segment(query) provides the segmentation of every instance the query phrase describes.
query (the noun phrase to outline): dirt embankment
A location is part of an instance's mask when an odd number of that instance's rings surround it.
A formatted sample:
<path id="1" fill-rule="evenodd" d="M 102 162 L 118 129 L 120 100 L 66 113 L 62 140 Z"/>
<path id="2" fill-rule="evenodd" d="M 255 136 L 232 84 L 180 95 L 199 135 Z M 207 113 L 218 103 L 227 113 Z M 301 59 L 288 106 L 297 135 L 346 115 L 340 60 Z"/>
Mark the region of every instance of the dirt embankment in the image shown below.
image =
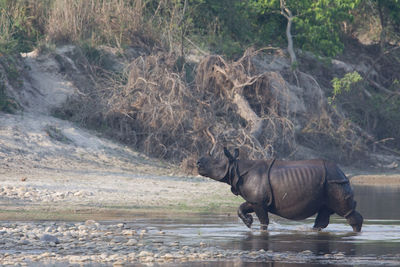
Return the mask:
<path id="1" fill-rule="evenodd" d="M 100 137 L 94 132 L 85 130 L 70 122 L 58 119 L 51 115 L 51 109 L 65 102 L 68 96 L 77 93 L 77 88 L 58 71 L 59 66 L 53 56 L 30 53 L 23 59 L 26 69 L 23 86 L 14 91 L 14 97 L 23 105 L 24 111 L 16 114 L 0 114 L 0 219 L 20 219 L 24 220 L 41 219 L 56 219 L 75 220 L 116 218 L 123 214 L 133 214 L 138 211 L 155 213 L 168 211 L 183 212 L 210 212 L 229 211 L 236 200 L 223 185 L 198 177 L 185 178 L 177 166 L 149 158 L 125 146 Z M 62 56 L 70 47 L 64 47 L 56 52 Z"/>
<path id="2" fill-rule="evenodd" d="M 98 57 L 86 60 L 80 49 L 71 49 L 65 53 L 56 55 L 60 70 L 73 81 L 79 92 L 57 111 L 63 117 L 102 129 L 110 136 L 150 156 L 176 162 L 188 170 L 193 169 L 196 158 L 211 151 L 222 155 L 222 146 L 240 146 L 242 156 L 253 159 L 272 157 L 291 159 L 326 158 L 344 165 L 389 169 L 398 167 L 399 157 L 390 155 L 387 143 L 394 138 L 379 138 L 351 120 L 344 109 L 328 103 L 328 96 L 332 95 L 332 79 L 342 77 L 352 69 L 364 73 L 370 73 L 369 69 L 376 67 L 361 57 L 349 62 L 334 60 L 325 64 L 310 53 L 301 53 L 301 66 L 294 72 L 284 50 L 268 48 L 255 51 L 250 49 L 237 61 L 228 61 L 220 56 L 187 56 L 184 60 L 167 51 L 149 51 L 141 53 L 133 50 L 118 51 L 103 46 L 90 53 Z M 383 145 L 386 150 L 379 150 Z"/>
<path id="3" fill-rule="evenodd" d="M 93 132 L 82 129 L 73 123 L 55 118 L 51 114 L 52 109 L 63 104 L 70 95 L 82 93 L 62 73 L 54 55 L 40 55 L 33 53 L 25 55 L 23 62 L 26 66 L 22 87 L 14 90 L 14 96 L 25 110 L 17 114 L 0 114 L 0 208 L 0 219 L 65 219 L 74 220 L 100 218 L 114 218 L 124 214 L 133 214 L 137 212 L 221 212 L 232 213 L 242 200 L 232 195 L 226 185 L 200 177 L 186 177 L 177 166 L 149 158 L 122 145 L 100 137 Z M 377 174 L 369 175 L 361 175 L 356 171 L 351 181 L 357 184 L 400 184 L 400 176 L 396 174 L 386 175 Z M 57 49 L 55 53 L 71 63 L 71 68 L 78 69 L 67 55 L 74 48 L 69 46 Z"/>

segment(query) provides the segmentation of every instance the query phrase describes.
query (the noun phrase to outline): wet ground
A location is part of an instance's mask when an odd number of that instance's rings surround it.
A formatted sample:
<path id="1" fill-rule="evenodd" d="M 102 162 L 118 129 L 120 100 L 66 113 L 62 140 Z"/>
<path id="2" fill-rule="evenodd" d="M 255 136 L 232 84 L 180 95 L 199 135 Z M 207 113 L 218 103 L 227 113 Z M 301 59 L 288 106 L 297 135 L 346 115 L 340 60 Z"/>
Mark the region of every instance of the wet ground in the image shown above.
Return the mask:
<path id="1" fill-rule="evenodd" d="M 366 219 L 361 233 L 355 235 L 345 220 L 339 217 L 333 217 L 328 228 L 321 232 L 312 231 L 313 219 L 298 222 L 285 220 L 277 217 L 272 217 L 268 232 L 260 232 L 257 220 L 252 230 L 247 229 L 235 216 L 221 215 L 216 216 L 204 215 L 174 218 L 168 215 L 150 218 L 141 216 L 122 218 L 118 221 L 55 222 L 49 221 L 21 222 L 0 222 L 0 265 L 41 266 L 140 266 L 144 265 L 181 266 L 273 266 L 277 267 L 294 266 L 400 266 L 400 187 L 359 187 L 355 188 L 359 210 Z"/>

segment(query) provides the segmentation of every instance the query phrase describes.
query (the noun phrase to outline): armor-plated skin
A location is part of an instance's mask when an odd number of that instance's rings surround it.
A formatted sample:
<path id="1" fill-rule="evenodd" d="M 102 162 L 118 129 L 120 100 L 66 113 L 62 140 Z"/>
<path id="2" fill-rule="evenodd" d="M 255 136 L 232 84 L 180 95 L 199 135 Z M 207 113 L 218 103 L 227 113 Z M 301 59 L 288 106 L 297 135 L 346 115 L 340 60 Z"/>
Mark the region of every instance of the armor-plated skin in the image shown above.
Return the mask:
<path id="1" fill-rule="evenodd" d="M 361 231 L 363 220 L 362 216 L 355 210 L 356 204 L 353 198 L 353 192 L 347 178 L 334 162 L 319 160 L 290 161 L 272 160 L 238 160 L 239 151 L 235 149 L 235 156 L 231 155 L 228 150 L 223 149 L 227 158 L 217 159 L 210 157 L 204 157 L 198 160 L 198 170 L 199 174 L 230 185 L 233 193 L 242 196 L 246 201 L 238 208 L 238 215 L 250 229 L 253 219 L 249 213 L 255 212 L 260 221 L 262 230 L 266 230 L 269 223 L 268 212 L 272 213 L 285 218 L 295 220 L 301 220 L 318 213 L 313 227 L 320 230 L 329 224 L 329 217 L 334 213 L 345 217 L 355 232 Z"/>

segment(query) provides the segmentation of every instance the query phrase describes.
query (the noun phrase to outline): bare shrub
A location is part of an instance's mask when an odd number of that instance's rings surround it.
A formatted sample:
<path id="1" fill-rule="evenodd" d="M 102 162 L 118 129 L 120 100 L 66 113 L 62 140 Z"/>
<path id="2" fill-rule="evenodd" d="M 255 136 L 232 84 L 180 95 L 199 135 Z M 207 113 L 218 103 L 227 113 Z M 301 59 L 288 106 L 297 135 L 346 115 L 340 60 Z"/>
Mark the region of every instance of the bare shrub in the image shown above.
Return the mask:
<path id="1" fill-rule="evenodd" d="M 161 54 L 144 57 L 140 57 L 133 61 L 130 66 L 127 75 L 127 83 L 112 89 L 112 95 L 108 103 L 110 109 L 108 114 L 120 121 L 120 123 L 127 123 L 122 128 L 129 128 L 129 132 L 134 132 L 136 136 L 136 146 L 142 150 L 152 155 L 156 155 L 160 157 L 179 158 L 184 151 L 179 151 L 182 146 L 190 150 L 192 142 L 185 133 L 193 130 L 191 117 L 194 108 L 190 106 L 193 96 L 178 74 L 171 71 L 174 64 L 174 57 L 167 54 Z"/>
<path id="2" fill-rule="evenodd" d="M 149 55 L 141 56 L 132 61 L 123 74 L 119 75 L 103 72 L 93 71 L 95 85 L 81 96 L 82 104 L 69 106 L 79 106 L 82 120 L 93 125 L 100 122 L 104 130 L 115 138 L 149 155 L 178 163 L 189 172 L 195 172 L 194 165 L 198 157 L 207 153 L 222 155 L 222 146 L 240 147 L 242 156 L 253 159 L 269 157 L 291 157 L 296 151 L 298 143 L 314 149 L 319 148 L 328 158 L 345 161 L 365 150 L 365 140 L 362 136 L 362 131 L 346 120 L 334 109 L 327 104 L 323 91 L 313 77 L 299 72 L 301 88 L 287 82 L 279 72 L 256 69 L 253 59 L 259 52 L 247 51 L 241 59 L 231 62 L 225 61 L 221 56 L 207 56 L 197 65 L 195 81 L 189 84 L 185 82 L 184 73 L 177 72 L 176 63 L 179 57 L 172 52 L 160 51 Z"/>
<path id="3" fill-rule="evenodd" d="M 131 63 L 126 74 L 127 78 L 126 82 L 116 87 L 109 88 L 110 96 L 107 105 L 109 110 L 106 115 L 110 124 L 119 125 L 114 128 L 119 130 L 121 135 L 128 134 L 133 136 L 131 144 L 151 155 L 182 163 L 183 167 L 190 170 L 198 156 L 212 151 L 220 153 L 222 146 L 240 146 L 243 154 L 253 158 L 259 158 L 267 156 L 274 156 L 285 147 L 288 152 L 294 144 L 294 129 L 285 107 L 280 104 L 282 94 L 277 97 L 276 92 L 284 90 L 276 89 L 272 94 L 271 86 L 276 78 L 271 74 L 251 76 L 251 62 L 244 59 L 234 62 L 226 62 L 219 56 L 208 56 L 197 66 L 196 83 L 190 86 L 184 82 L 180 74 L 174 71 L 176 56 L 170 53 L 161 53 L 138 58 Z M 244 109 L 255 114 L 249 116 L 244 114 Z M 257 121 L 260 125 L 254 126 Z"/>

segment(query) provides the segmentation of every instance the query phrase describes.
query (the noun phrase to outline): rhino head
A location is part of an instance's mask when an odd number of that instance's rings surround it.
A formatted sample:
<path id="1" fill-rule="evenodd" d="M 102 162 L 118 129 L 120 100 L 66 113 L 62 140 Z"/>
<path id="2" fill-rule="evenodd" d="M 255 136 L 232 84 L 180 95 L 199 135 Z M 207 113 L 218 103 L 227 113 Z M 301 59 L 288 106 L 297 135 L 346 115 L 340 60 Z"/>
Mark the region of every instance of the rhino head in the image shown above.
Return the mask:
<path id="1" fill-rule="evenodd" d="M 211 156 L 203 157 L 200 158 L 197 163 L 198 172 L 200 175 L 208 177 L 214 180 L 228 183 L 228 178 L 229 168 L 232 163 L 238 159 L 239 153 L 239 149 L 235 149 L 234 156 L 229 152 L 225 146 L 224 148 L 224 153 L 226 157 L 222 158 L 215 158 Z"/>

